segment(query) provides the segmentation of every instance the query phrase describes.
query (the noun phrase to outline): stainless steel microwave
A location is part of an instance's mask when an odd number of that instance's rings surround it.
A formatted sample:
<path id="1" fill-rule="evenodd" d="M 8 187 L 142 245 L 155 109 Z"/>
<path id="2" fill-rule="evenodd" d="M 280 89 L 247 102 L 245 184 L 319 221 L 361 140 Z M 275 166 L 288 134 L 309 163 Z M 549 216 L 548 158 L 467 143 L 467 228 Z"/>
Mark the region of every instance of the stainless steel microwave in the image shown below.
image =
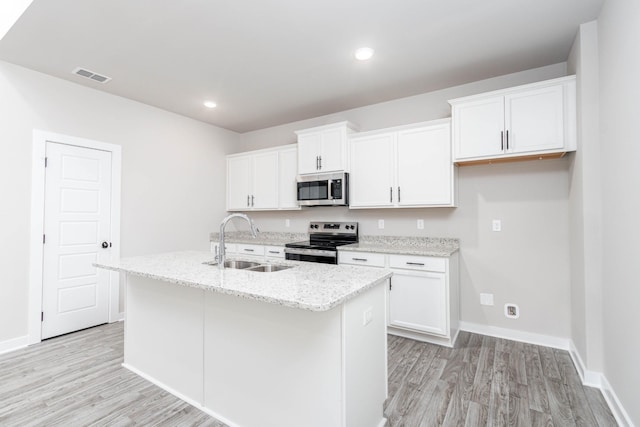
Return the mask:
<path id="1" fill-rule="evenodd" d="M 297 182 L 297 201 L 300 206 L 348 206 L 348 173 L 344 172 L 335 172 L 333 173 L 328 173 L 309 175 L 298 175 L 296 180 Z"/>

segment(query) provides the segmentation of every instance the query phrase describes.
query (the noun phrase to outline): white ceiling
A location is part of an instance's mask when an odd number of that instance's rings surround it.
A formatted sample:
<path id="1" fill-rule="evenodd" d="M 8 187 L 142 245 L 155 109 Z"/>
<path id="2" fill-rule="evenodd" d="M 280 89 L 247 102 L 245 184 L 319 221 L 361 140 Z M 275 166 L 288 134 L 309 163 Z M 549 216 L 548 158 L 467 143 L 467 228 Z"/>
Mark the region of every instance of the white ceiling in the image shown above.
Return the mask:
<path id="1" fill-rule="evenodd" d="M 430 91 L 487 78 L 565 61 L 580 23 L 596 19 L 603 0 L 215 0 L 119 0 L 97 1 L 65 0 L 35 0 L 0 43 L 0 59 L 84 85 L 136 100 L 238 132 L 244 132 Z M 71 74 L 79 66 L 113 78 L 104 85 Z M 354 48 L 372 46 L 377 53 L 369 62 L 359 62 L 352 57 Z M 206 99 L 216 100 L 218 107 L 210 111 L 201 104 Z"/>

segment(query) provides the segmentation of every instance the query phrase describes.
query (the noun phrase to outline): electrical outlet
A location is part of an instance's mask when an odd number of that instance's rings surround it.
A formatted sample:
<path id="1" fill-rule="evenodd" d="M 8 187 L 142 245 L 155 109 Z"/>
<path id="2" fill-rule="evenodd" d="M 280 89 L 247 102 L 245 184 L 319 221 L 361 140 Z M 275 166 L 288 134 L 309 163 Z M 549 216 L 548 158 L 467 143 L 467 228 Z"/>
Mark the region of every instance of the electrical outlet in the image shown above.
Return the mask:
<path id="1" fill-rule="evenodd" d="M 417 229 L 424 229 L 424 220 L 422 219 L 418 219 L 417 222 Z"/>
<path id="2" fill-rule="evenodd" d="M 519 312 L 519 307 L 515 304 L 511 303 L 507 303 L 504 307 L 504 312 L 506 317 L 515 319 L 519 318 L 520 310 Z"/>
<path id="3" fill-rule="evenodd" d="M 481 293 L 480 296 L 480 301 L 481 305 L 493 306 L 494 304 L 493 294 L 485 293 Z"/>
<path id="4" fill-rule="evenodd" d="M 385 227 L 385 223 L 384 219 L 379 219 L 378 222 L 378 228 L 380 229 L 384 229 Z"/>
<path id="5" fill-rule="evenodd" d="M 501 220 L 497 219 L 494 219 L 492 222 L 492 231 L 496 232 L 500 232 L 501 230 Z"/>
<path id="6" fill-rule="evenodd" d="M 368 307 L 363 313 L 363 326 L 365 326 L 372 322 L 372 307 Z"/>
<path id="7" fill-rule="evenodd" d="M 285 219 L 285 227 L 290 227 L 290 219 Z"/>

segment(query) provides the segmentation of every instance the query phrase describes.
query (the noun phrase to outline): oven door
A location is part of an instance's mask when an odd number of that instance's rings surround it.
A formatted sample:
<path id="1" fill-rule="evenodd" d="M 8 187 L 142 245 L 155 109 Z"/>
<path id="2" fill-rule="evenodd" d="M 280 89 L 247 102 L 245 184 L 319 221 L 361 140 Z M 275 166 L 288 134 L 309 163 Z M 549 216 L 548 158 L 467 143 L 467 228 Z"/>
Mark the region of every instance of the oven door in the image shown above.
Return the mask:
<path id="1" fill-rule="evenodd" d="M 290 260 L 302 261 L 320 263 L 333 264 L 337 264 L 337 251 L 308 249 L 302 248 L 293 248 L 285 247 L 285 259 Z"/>

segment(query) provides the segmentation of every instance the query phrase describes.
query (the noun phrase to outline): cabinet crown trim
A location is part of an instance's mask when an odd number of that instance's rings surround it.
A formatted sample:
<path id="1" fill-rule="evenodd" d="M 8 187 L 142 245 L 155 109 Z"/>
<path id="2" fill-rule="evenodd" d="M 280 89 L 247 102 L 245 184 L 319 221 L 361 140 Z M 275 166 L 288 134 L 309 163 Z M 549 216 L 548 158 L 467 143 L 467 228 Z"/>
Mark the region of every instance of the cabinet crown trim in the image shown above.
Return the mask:
<path id="1" fill-rule="evenodd" d="M 240 157 L 248 155 L 259 154 L 264 153 L 275 152 L 283 150 L 296 149 L 297 151 L 297 143 L 293 143 L 289 144 L 283 145 L 261 149 L 228 154 L 224 157 L 229 158 Z"/>
<path id="2" fill-rule="evenodd" d="M 515 92 L 558 85 L 571 83 L 576 81 L 576 76 L 573 75 L 563 77 L 537 82 L 497 90 L 493 91 L 485 92 L 449 100 L 449 104 L 452 105 L 472 101 L 476 99 L 485 99 L 489 97 L 507 95 Z"/>
<path id="3" fill-rule="evenodd" d="M 347 121 L 342 121 L 335 123 L 308 128 L 299 130 L 293 132 L 297 135 L 303 135 L 309 133 L 318 132 L 326 130 L 345 127 L 347 129 L 351 131 L 357 132 L 359 129 L 359 127 L 351 122 Z"/>
<path id="4" fill-rule="evenodd" d="M 451 116 L 446 118 L 433 120 L 396 126 L 387 128 L 383 128 L 371 130 L 355 133 L 349 136 L 350 139 L 353 139 L 361 137 L 365 137 L 390 133 L 405 131 L 409 131 L 415 129 L 420 129 L 428 127 L 447 126 L 451 124 Z"/>

